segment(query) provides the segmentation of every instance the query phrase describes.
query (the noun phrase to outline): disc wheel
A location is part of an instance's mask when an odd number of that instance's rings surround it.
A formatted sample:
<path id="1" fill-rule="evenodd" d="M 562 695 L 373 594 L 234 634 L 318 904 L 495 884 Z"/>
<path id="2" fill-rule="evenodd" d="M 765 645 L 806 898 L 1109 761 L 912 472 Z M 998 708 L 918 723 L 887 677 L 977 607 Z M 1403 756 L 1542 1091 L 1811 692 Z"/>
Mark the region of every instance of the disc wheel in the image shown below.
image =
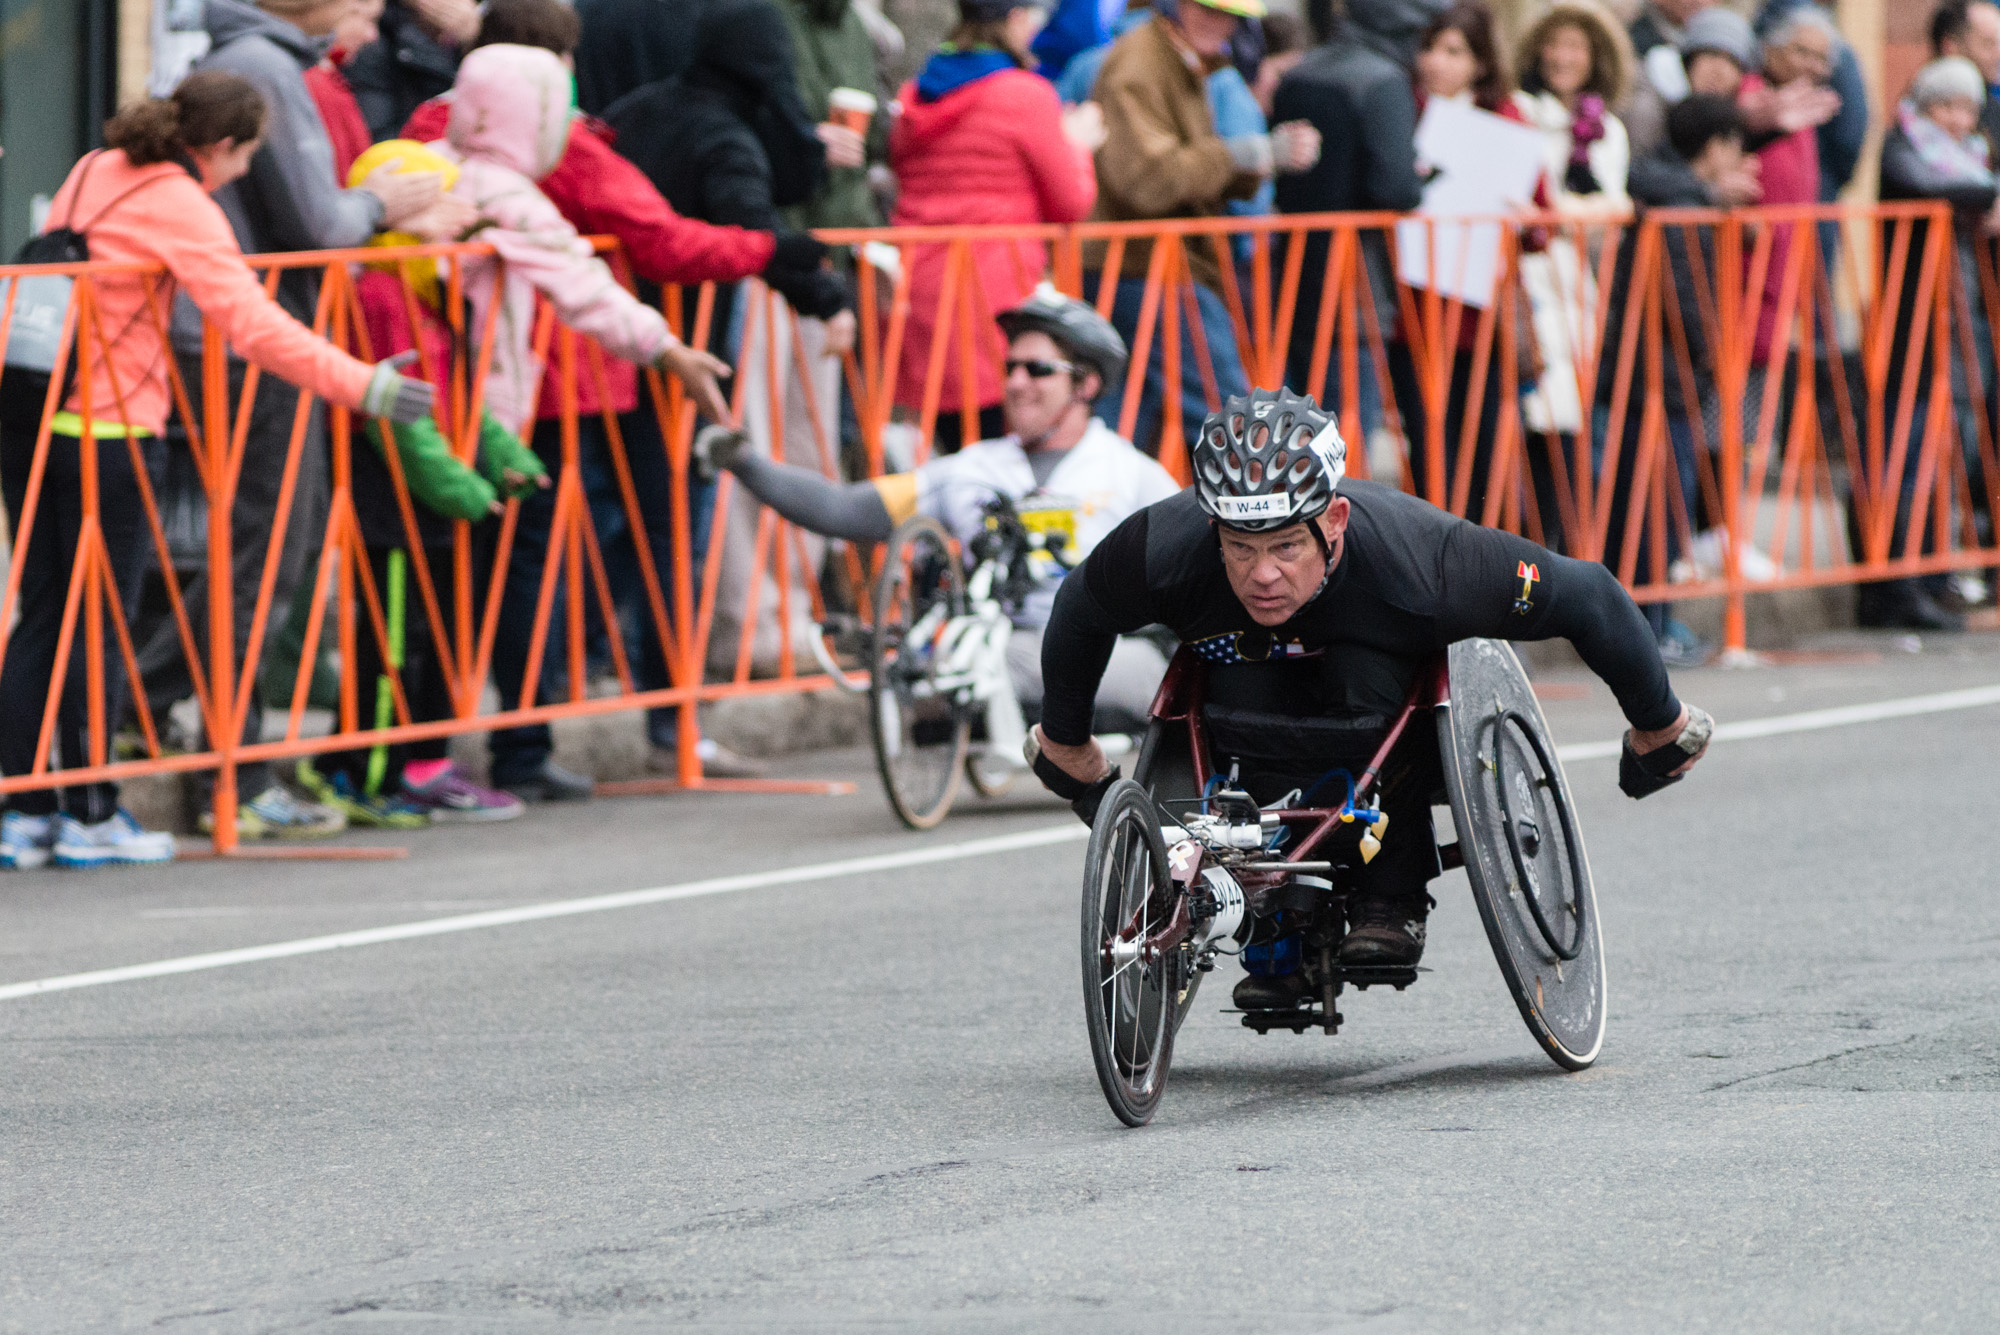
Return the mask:
<path id="1" fill-rule="evenodd" d="M 1123 779 L 1107 792 L 1093 827 L 1085 864 L 1081 950 L 1085 1011 L 1094 1063 L 1103 1092 L 1114 1114 L 1128 1126 L 1142 1126 L 1152 1118 L 1164 1093 L 1179 1016 L 1181 953 L 1177 948 L 1148 961 L 1143 945 L 1171 919 L 1178 893 L 1171 879 L 1159 825 L 1150 796 L 1138 783 Z"/>
<path id="2" fill-rule="evenodd" d="M 1568 785 L 1539 706 L 1510 646 L 1494 640 L 1472 639 L 1453 644 L 1448 652 L 1450 700 L 1438 709 L 1439 743 L 1454 825 L 1469 884 L 1500 971 L 1530 1032 L 1555 1064 L 1573 1072 L 1592 1066 L 1600 1053 L 1606 1026 L 1606 964 L 1589 860 Z"/>
<path id="3" fill-rule="evenodd" d="M 937 648 L 946 623 L 967 611 L 963 573 L 944 527 L 926 516 L 912 516 L 893 531 L 875 593 L 876 621 L 870 649 L 869 696 L 872 740 L 886 798 L 899 819 L 912 829 L 931 829 L 945 817 L 955 797 L 968 750 L 972 710 L 961 691 L 940 687 Z"/>

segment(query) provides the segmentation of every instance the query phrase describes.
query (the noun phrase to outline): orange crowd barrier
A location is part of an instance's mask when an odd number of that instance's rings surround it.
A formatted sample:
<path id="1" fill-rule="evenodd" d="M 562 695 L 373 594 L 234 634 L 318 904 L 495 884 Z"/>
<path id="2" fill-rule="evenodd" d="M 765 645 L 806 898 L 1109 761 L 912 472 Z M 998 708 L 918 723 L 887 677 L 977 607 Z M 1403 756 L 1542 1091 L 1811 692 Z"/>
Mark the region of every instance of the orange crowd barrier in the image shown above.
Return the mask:
<path id="1" fill-rule="evenodd" d="M 734 412 L 767 447 L 833 476 L 920 464 L 943 416 L 975 437 L 981 376 L 1005 355 L 991 322 L 1002 297 L 980 282 L 982 248 L 1006 246 L 1018 294 L 1043 276 L 1129 324 L 1134 370 L 1110 401 L 1118 427 L 1184 477 L 1186 433 L 1232 384 L 1305 389 L 1340 412 L 1356 476 L 1375 475 L 1462 514 L 1610 564 L 1640 601 L 1722 597 L 1726 647 L 1743 649 L 1750 593 L 2000 564 L 1980 517 L 2000 508 L 1992 393 L 2000 276 L 1992 247 L 1955 238 L 1942 205 L 1655 212 L 1641 221 L 1556 216 L 1454 221 L 1351 215 L 1032 228 L 895 229 L 822 235 L 854 248 L 859 337 L 841 358 L 760 283 L 743 283 L 731 310 Z M 675 382 L 642 369 L 637 418 L 601 409 L 586 451 L 581 401 L 611 402 L 611 363 L 542 307 L 533 335 L 558 411 L 543 433 L 552 466 L 549 533 L 520 677 L 495 680 L 494 657 L 523 502 L 486 521 L 453 523 L 449 548 L 426 548 L 406 478 L 387 452 L 410 574 L 404 617 L 434 645 L 449 707 L 420 719 L 393 672 L 386 727 L 354 665 L 364 643 L 388 662 L 394 609 L 376 577 L 354 494 L 354 452 L 372 448 L 347 410 L 299 400 L 247 631 L 235 624 L 232 523 L 258 371 L 231 394 L 228 347 L 206 329 L 197 384 L 166 358 L 177 429 L 161 444 L 99 429 L 124 420 L 124 391 L 81 405 L 82 439 L 52 435 L 55 393 L 44 407 L 0 606 L 1 671 L 51 450 L 79 449 L 82 525 L 33 767 L 0 778 L 0 793 L 165 772 L 214 771 L 217 850 L 234 850 L 235 771 L 242 765 L 642 707 L 679 710 L 679 773 L 651 787 L 707 787 L 697 754 L 700 705 L 732 696 L 830 686 L 799 636 L 827 618 L 826 589 L 865 605 L 868 553 L 828 547 L 716 483 L 707 535 L 697 541 L 703 489 L 689 474 L 695 415 Z M 445 259 L 442 310 L 455 352 L 437 422 L 462 462 L 476 453 L 494 330 L 468 328 L 463 268 L 495 257 L 477 245 L 257 257 L 270 291 L 293 269 L 319 275 L 315 330 L 373 360 L 356 280 L 362 264 L 397 262 L 412 329 L 418 322 L 415 272 Z M 160 595 L 189 670 L 203 743 L 179 754 L 166 749 L 102 539 L 99 459 L 125 451 L 138 484 Z M 296 595 L 310 600 L 297 678 L 271 691 L 284 725 L 255 743 L 243 740 L 279 601 L 286 533 L 306 525 L 314 565 Z M 160 448 L 187 451 L 206 508 L 205 615 L 190 614 L 186 557 L 178 567 L 148 463 Z M 65 327 L 65 348 L 88 362 L 106 342 L 95 293 L 106 281 L 145 284 L 144 322 L 168 338 L 171 288 L 159 274 L 82 265 Z M 663 309 L 690 342 L 710 343 L 727 303 L 706 287 L 666 291 Z M 328 644 L 343 666 L 332 719 L 312 727 L 313 667 Z M 85 755 L 56 755 L 64 684 L 80 676 Z M 638 588 L 618 587 L 598 519 L 622 519 Z M 324 448 L 325 512 L 297 502 Z M 133 702 L 128 756 L 114 755 L 119 695 Z M 861 458 L 842 459 L 842 397 L 857 423 Z M 647 687 L 638 663 L 651 642 L 667 680 Z M 648 539 L 666 509 L 668 569 Z M 1155 361 L 1164 392 L 1149 396 L 1139 369 Z M 919 360 L 909 334 L 916 315 L 931 333 Z M 15 316 L 12 283 L 0 311 L 0 343 Z M 918 271 L 943 277 L 913 295 Z"/>

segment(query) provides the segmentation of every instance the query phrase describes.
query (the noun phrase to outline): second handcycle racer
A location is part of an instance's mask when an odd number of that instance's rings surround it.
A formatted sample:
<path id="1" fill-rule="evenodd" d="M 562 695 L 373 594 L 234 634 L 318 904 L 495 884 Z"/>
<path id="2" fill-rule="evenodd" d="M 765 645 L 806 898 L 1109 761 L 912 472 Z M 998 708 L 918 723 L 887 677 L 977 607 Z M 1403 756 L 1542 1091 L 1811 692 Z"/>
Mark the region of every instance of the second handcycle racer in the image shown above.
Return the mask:
<path id="1" fill-rule="evenodd" d="M 1031 719 L 1041 703 L 1041 635 L 1065 573 L 1130 515 L 1181 490 L 1165 468 L 1092 416 L 1093 405 L 1106 384 L 1121 380 L 1128 354 L 1122 337 L 1093 307 L 1045 287 L 995 319 L 1008 341 L 1003 406 L 1007 434 L 930 460 L 914 470 L 850 484 L 837 483 L 810 469 L 778 463 L 750 449 L 745 436 L 723 437 L 709 461 L 732 472 L 756 497 L 787 520 L 821 535 L 861 542 L 884 542 L 902 519 L 923 513 L 939 521 L 967 550 L 987 525 L 987 503 L 1000 495 L 1047 546 L 1032 553 L 1033 586 L 1019 602 L 1006 652 L 1015 695 Z M 1167 662 L 1156 641 L 1128 635 L 1108 645 L 1094 692 L 1100 732 L 1139 733 Z"/>

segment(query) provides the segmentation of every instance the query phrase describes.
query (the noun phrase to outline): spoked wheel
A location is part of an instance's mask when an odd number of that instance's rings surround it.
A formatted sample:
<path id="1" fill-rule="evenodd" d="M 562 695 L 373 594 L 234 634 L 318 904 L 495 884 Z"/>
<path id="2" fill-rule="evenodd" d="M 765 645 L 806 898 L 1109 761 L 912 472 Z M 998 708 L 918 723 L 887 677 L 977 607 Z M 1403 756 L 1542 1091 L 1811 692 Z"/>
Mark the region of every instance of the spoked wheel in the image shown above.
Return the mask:
<path id="1" fill-rule="evenodd" d="M 966 611 L 963 573 L 944 527 L 928 517 L 914 516 L 900 524 L 891 536 L 875 596 L 876 620 L 871 649 L 869 684 L 871 731 L 879 771 L 890 806 L 911 829 L 928 829 L 939 823 L 951 807 L 966 760 L 972 712 L 964 691 L 940 685 L 939 643 L 948 622 Z"/>
<path id="2" fill-rule="evenodd" d="M 1165 848 L 1152 801 L 1141 785 L 1127 779 L 1114 785 L 1105 796 L 1092 831 L 1085 866 L 1082 932 L 1082 967 L 1086 1016 L 1096 1073 L 1113 1113 L 1128 1126 L 1142 1126 L 1152 1118 L 1164 1091 L 1179 1014 L 1181 951 L 1175 947 L 1149 959 L 1148 943 L 1171 922 L 1178 894 L 1170 878 Z"/>
<path id="3" fill-rule="evenodd" d="M 968 754 L 965 767 L 966 778 L 979 797 L 991 799 L 1002 796 L 1011 789 L 1022 767 L 1016 758 L 991 753 L 990 746 L 984 749 L 975 748 Z"/>

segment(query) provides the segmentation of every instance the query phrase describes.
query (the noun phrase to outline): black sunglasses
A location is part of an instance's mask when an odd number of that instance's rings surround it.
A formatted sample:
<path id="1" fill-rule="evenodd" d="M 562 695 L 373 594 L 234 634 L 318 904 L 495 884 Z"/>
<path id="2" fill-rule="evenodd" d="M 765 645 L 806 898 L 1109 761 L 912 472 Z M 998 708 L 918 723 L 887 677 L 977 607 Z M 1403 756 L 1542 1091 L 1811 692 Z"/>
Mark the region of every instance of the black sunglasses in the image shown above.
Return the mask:
<path id="1" fill-rule="evenodd" d="M 1066 361 L 1057 361 L 1037 359 L 1010 359 L 1004 362 L 1006 376 L 1011 377 L 1016 370 L 1025 371 L 1031 379 L 1040 379 L 1066 373 L 1074 374 L 1077 368 L 1074 364 Z"/>

